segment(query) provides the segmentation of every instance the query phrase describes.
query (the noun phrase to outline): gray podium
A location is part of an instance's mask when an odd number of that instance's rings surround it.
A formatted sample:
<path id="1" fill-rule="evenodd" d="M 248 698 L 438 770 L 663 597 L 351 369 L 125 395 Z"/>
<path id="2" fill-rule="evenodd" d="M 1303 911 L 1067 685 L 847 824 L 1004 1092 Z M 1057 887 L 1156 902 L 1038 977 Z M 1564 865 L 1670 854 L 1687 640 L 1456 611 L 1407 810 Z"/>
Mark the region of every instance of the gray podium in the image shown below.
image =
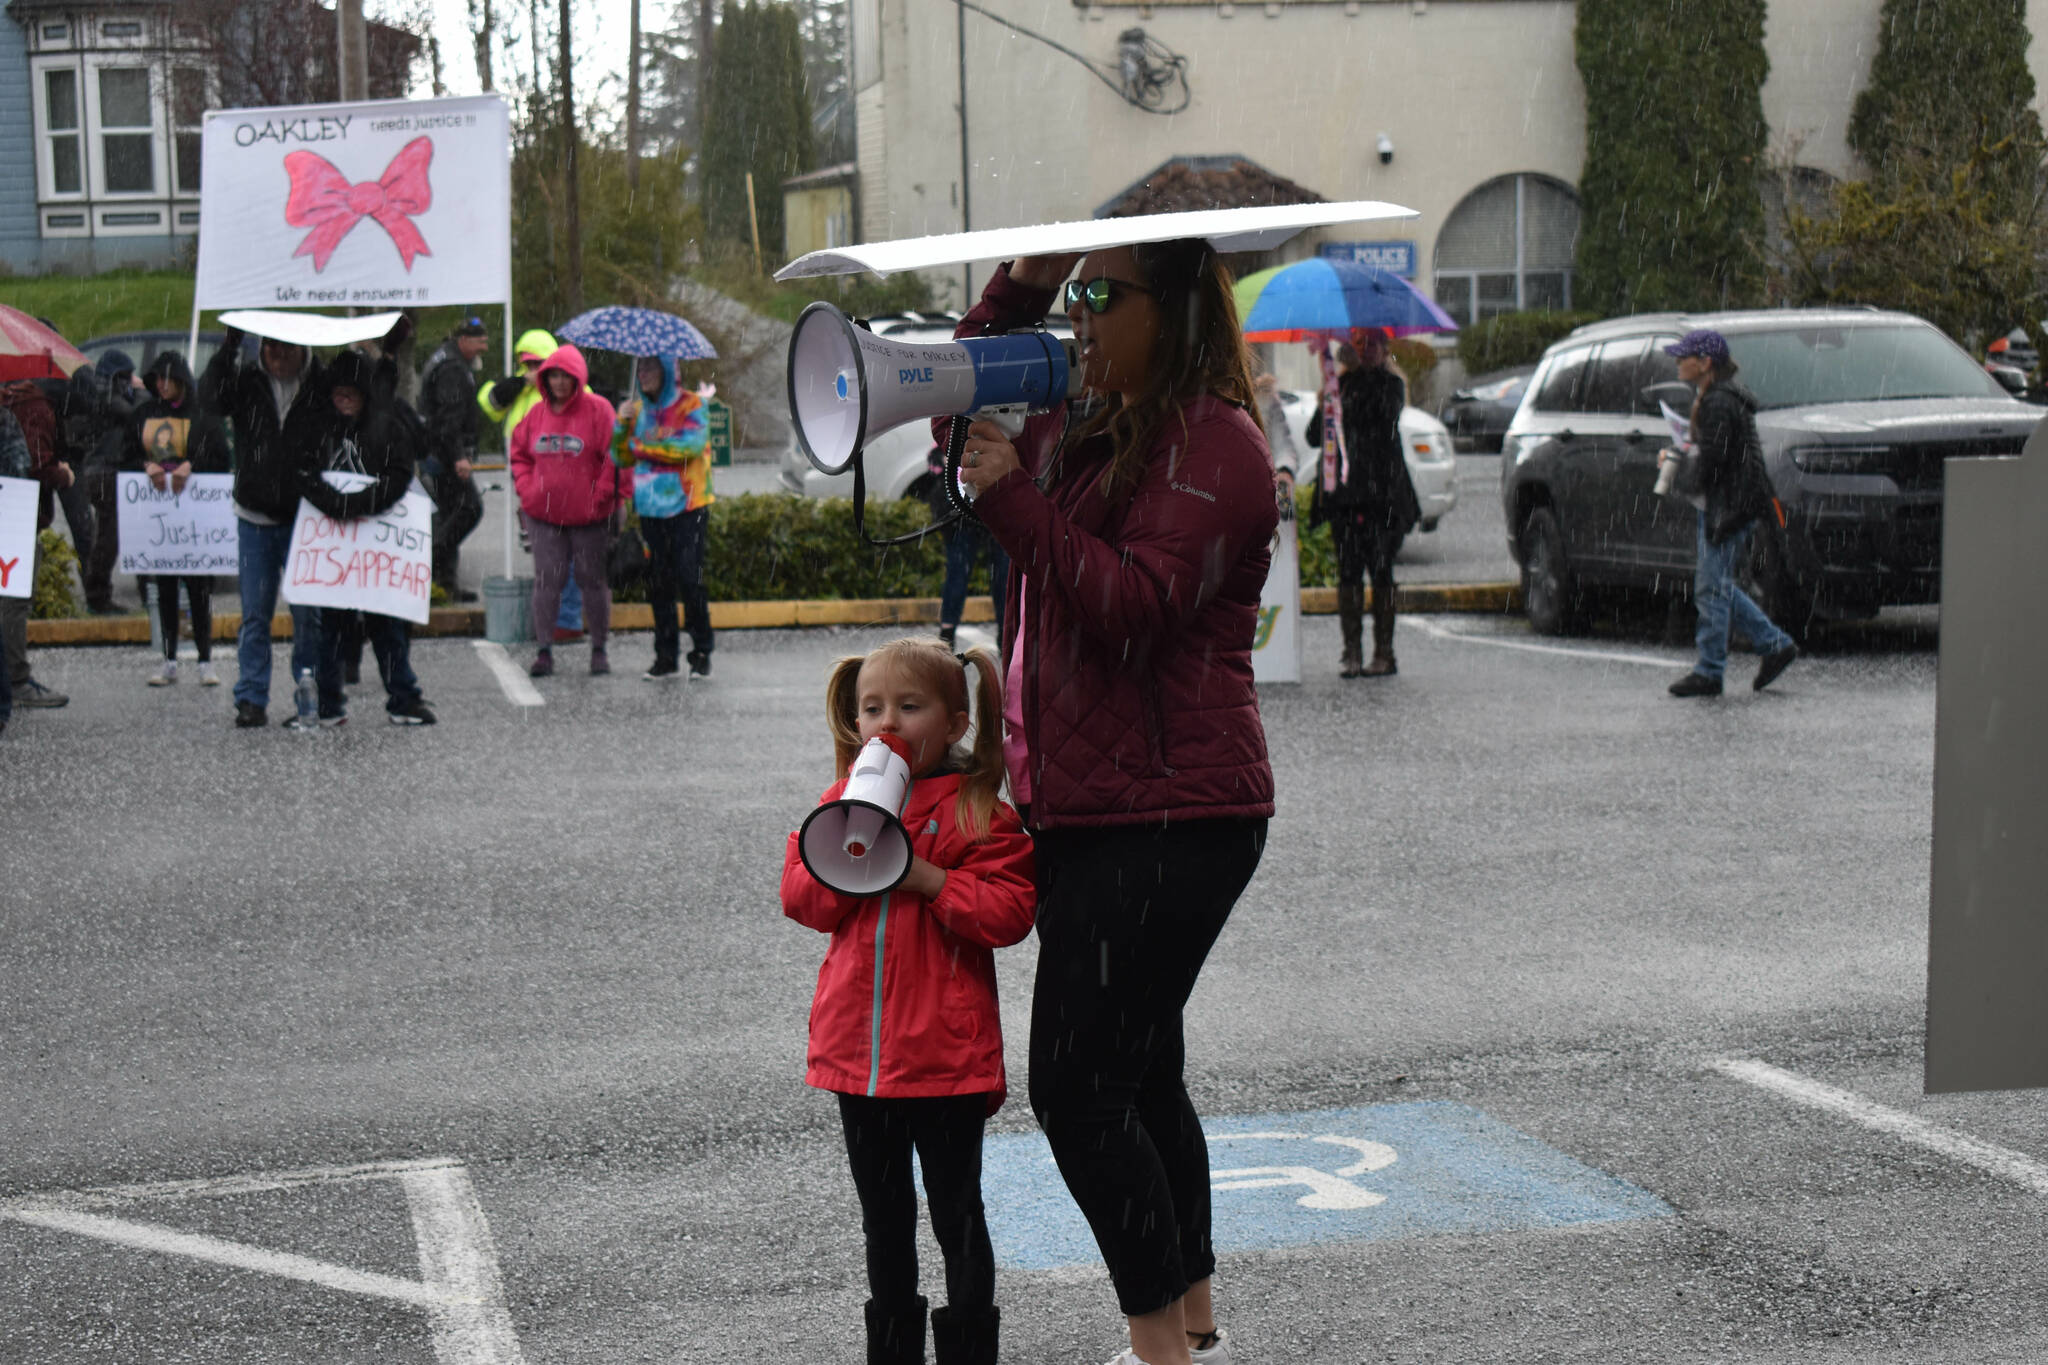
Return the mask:
<path id="1" fill-rule="evenodd" d="M 2048 1087 L 2048 685 L 2048 442 L 2048 421 L 2034 431 L 2020 458 L 1952 459 L 1946 466 L 1942 594 L 1935 759 L 1925 1089 L 1929 1093 Z"/>

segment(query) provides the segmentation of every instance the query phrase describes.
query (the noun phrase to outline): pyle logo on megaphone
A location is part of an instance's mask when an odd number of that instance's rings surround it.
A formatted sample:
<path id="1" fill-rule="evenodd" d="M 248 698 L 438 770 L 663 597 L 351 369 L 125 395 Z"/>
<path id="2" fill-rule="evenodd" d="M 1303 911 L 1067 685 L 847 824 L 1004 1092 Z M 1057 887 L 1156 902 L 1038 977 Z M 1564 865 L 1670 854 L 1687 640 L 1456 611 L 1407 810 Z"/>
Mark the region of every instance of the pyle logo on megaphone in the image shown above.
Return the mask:
<path id="1" fill-rule="evenodd" d="M 842 894 L 864 897 L 888 893 L 907 876 L 913 856 L 910 838 L 899 820 L 911 783 L 908 745 L 896 735 L 877 735 L 859 750 L 840 797 L 819 806 L 805 820 L 798 835 L 800 858 L 813 877 L 823 885 Z"/>
<path id="2" fill-rule="evenodd" d="M 820 301 L 807 307 L 790 338 L 787 372 L 790 408 L 799 443 L 813 465 L 828 476 L 845 472 L 870 438 L 905 423 L 958 414 L 980 417 L 1015 417 L 1051 411 L 1065 400 L 1074 359 L 1070 344 L 1039 330 L 937 343 L 904 343 L 880 337 L 854 323 L 834 305 Z"/>

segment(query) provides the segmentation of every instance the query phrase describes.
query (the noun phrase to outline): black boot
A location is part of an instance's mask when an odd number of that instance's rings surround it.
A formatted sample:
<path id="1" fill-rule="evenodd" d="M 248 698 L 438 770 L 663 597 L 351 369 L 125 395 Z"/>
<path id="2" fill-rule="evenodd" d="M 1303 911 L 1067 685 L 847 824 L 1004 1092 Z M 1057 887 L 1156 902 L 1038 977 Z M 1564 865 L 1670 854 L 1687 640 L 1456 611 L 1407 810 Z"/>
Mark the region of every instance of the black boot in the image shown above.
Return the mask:
<path id="1" fill-rule="evenodd" d="M 960 1310 L 949 1306 L 932 1311 L 932 1333 L 937 1365 L 996 1365 L 998 1354 L 999 1309 L 993 1306 L 979 1311 Z"/>
<path id="2" fill-rule="evenodd" d="M 864 1306 L 867 1336 L 867 1365 L 924 1365 L 925 1323 L 928 1301 L 922 1296 L 891 1306 L 880 1305 L 871 1299 Z"/>
<path id="3" fill-rule="evenodd" d="M 1372 660 L 1363 670 L 1363 676 L 1372 677 L 1388 676 L 1398 672 L 1393 649 L 1396 613 L 1394 597 L 1390 591 L 1382 602 L 1380 594 L 1375 593 L 1372 604 L 1374 651 Z"/>
<path id="4" fill-rule="evenodd" d="M 1362 637 L 1362 621 L 1364 605 L 1364 585 L 1345 585 L 1340 583 L 1337 589 L 1337 599 L 1343 648 L 1340 664 L 1340 676 L 1347 679 L 1360 677 L 1363 672 Z"/>

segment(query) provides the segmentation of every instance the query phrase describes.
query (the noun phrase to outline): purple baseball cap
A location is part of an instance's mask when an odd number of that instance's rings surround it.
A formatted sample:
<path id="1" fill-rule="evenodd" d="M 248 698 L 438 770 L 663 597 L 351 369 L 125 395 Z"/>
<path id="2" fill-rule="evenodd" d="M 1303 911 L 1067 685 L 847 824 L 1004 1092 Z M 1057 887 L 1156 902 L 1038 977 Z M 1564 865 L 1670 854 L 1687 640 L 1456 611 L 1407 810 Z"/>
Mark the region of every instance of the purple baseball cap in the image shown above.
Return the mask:
<path id="1" fill-rule="evenodd" d="M 1710 329 L 1697 329 L 1687 333 L 1676 342 L 1663 348 L 1666 354 L 1679 358 L 1699 357 L 1717 361 L 1726 361 L 1730 354 L 1725 338 L 1717 331 Z"/>

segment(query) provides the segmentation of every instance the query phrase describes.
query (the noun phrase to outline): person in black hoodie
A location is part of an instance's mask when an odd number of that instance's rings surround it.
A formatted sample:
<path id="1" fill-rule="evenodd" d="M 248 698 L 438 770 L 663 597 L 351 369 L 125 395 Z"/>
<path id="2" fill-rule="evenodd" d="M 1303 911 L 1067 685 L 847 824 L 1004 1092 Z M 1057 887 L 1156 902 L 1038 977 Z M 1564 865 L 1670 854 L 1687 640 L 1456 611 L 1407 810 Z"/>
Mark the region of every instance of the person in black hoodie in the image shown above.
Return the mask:
<path id="1" fill-rule="evenodd" d="M 1339 570 L 1338 603 L 1343 646 L 1339 675 L 1348 678 L 1388 676 L 1398 672 L 1393 647 L 1396 615 L 1393 562 L 1408 532 L 1421 518 L 1420 504 L 1409 476 L 1397 424 L 1405 404 L 1405 385 L 1388 364 L 1387 333 L 1377 327 L 1352 329 L 1352 344 L 1338 346 L 1338 389 L 1342 415 L 1343 477 L 1328 491 L 1321 476 L 1313 484 L 1309 524 L 1330 523 Z M 1364 582 L 1370 576 L 1374 650 L 1370 665 L 1362 660 Z M 1308 445 L 1321 448 L 1324 438 L 1320 407 L 1306 431 Z"/>
<path id="2" fill-rule="evenodd" d="M 264 338 L 256 366 L 241 363 L 243 332 L 231 327 L 200 379 L 199 401 L 233 425 L 235 460 L 234 498 L 238 520 L 239 587 L 242 617 L 238 646 L 239 675 L 234 690 L 238 728 L 265 726 L 271 670 L 271 621 L 285 567 L 298 503 L 299 471 L 312 457 L 321 418 L 317 410 L 325 393 L 319 365 L 307 347 Z M 318 629 L 313 609 L 293 606 L 292 676 L 313 665 L 312 648 Z"/>
<path id="3" fill-rule="evenodd" d="M 95 531 L 90 547 L 80 546 L 81 576 L 89 610 L 99 615 L 119 612 L 112 598 L 112 574 L 118 555 L 116 483 L 114 478 L 123 456 L 134 405 L 144 397 L 133 385 L 135 364 L 125 352 L 115 349 L 104 352 L 91 368 L 81 368 L 73 375 L 61 414 L 68 442 L 82 461 L 80 481 L 94 514 Z"/>
<path id="4" fill-rule="evenodd" d="M 427 431 L 428 449 L 421 454 L 420 476 L 436 503 L 433 576 L 455 602 L 473 602 L 477 595 L 462 588 L 457 580 L 460 544 L 481 521 L 484 504 L 471 472 L 477 449 L 477 381 L 474 367 L 488 345 L 487 329 L 479 316 L 467 317 L 431 355 L 422 371 L 418 406 Z"/>
<path id="5" fill-rule="evenodd" d="M 417 458 L 411 426 L 393 407 L 398 400 L 387 385 L 387 365 L 352 351 L 338 356 L 326 372 L 313 456 L 296 470 L 297 493 L 321 512 L 340 521 L 376 515 L 398 503 L 413 483 Z M 393 725 L 432 725 L 437 718 L 425 703 L 410 663 L 408 622 L 365 610 L 360 615 L 364 635 L 374 653 L 387 694 L 386 715 Z M 319 724 L 332 725 L 346 721 L 340 631 L 327 628 L 325 608 L 312 625 L 317 639 L 313 666 L 319 695 Z M 371 481 L 356 491 L 342 492 L 320 477 L 328 471 L 364 475 Z M 286 725 L 296 727 L 296 715 Z"/>
<path id="6" fill-rule="evenodd" d="M 178 351 L 161 352 L 144 382 L 151 396 L 135 406 L 126 433 L 125 449 L 117 465 L 121 471 L 146 473 L 154 488 L 182 492 L 191 474 L 227 474 L 232 466 L 225 430 L 218 415 L 201 406 L 189 366 Z M 153 687 L 176 683 L 179 632 L 178 587 L 182 583 L 189 601 L 202 686 L 217 686 L 219 681 L 211 660 L 211 577 L 206 575 L 158 575 L 157 580 L 159 617 L 165 657 L 162 666 L 147 679 Z M 110 522 L 105 531 L 111 536 L 115 530 Z"/>
<path id="7" fill-rule="evenodd" d="M 1775 511 L 1754 416 L 1758 400 L 1733 380 L 1737 370 L 1724 337 L 1712 329 L 1696 329 L 1663 349 L 1679 361 L 1679 378 L 1698 390 L 1692 413 L 1693 460 L 1680 462 L 1676 490 L 1699 507 L 1694 596 L 1698 617 L 1696 639 L 1698 658 L 1692 671 L 1668 687 L 1674 697 L 1720 696 L 1732 623 L 1763 658 L 1751 686 L 1760 692 L 1798 657 L 1795 642 L 1735 583 L 1735 570 L 1756 520 Z"/>

